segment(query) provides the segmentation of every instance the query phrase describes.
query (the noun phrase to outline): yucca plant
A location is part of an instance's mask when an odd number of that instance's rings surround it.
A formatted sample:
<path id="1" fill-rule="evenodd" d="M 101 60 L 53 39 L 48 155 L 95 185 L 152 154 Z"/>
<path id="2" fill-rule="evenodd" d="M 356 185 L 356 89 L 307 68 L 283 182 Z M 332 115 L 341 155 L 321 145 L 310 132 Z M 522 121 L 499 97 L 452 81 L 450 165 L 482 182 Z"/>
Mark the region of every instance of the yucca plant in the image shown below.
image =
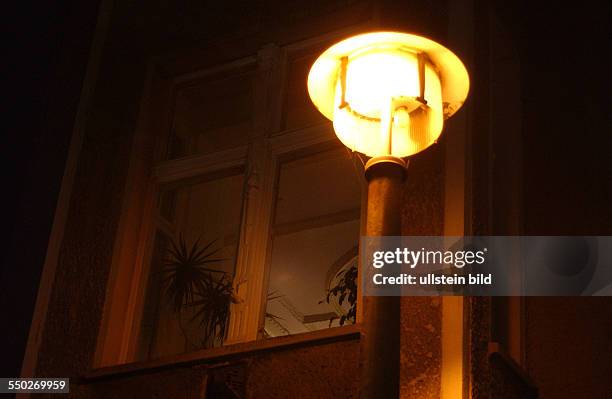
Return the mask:
<path id="1" fill-rule="evenodd" d="M 225 260 L 220 258 L 213 258 L 214 255 L 218 253 L 218 249 L 210 249 L 216 241 L 212 241 L 200 248 L 199 239 L 194 242 L 190 249 L 188 248 L 182 234 L 180 234 L 178 243 L 170 239 L 170 246 L 167 251 L 169 256 L 163 259 L 162 278 L 162 283 L 165 288 L 165 293 L 175 312 L 180 312 L 185 305 L 194 301 L 196 292 L 204 290 L 209 281 L 213 279 L 213 274 L 226 274 L 225 272 L 213 269 L 206 266 Z"/>
<path id="2" fill-rule="evenodd" d="M 230 304 L 238 302 L 235 296 L 232 279 L 228 273 L 217 279 L 211 279 L 206 282 L 204 288 L 195 292 L 198 299 L 191 302 L 187 305 L 195 308 L 195 312 L 191 321 L 199 320 L 200 325 L 203 333 L 202 342 L 202 347 L 217 340 L 222 340 L 226 334 L 230 311 Z"/>
<path id="3" fill-rule="evenodd" d="M 199 319 L 199 323 L 203 328 L 200 346 L 204 346 L 212 340 L 224 337 L 229 316 L 229 308 L 230 302 L 235 301 L 233 278 L 229 273 L 211 268 L 211 264 L 221 262 L 227 259 L 215 257 L 219 250 L 211 248 L 216 241 L 212 241 L 204 245 L 200 245 L 200 239 L 196 240 L 189 248 L 184 239 L 182 233 L 177 241 L 170 240 L 170 245 L 167 251 L 167 257 L 163 260 L 162 281 L 166 298 L 177 315 L 180 327 L 186 340 L 189 341 L 185 330 L 182 324 L 181 313 L 188 308 L 194 308 L 194 315 L 192 321 Z"/>

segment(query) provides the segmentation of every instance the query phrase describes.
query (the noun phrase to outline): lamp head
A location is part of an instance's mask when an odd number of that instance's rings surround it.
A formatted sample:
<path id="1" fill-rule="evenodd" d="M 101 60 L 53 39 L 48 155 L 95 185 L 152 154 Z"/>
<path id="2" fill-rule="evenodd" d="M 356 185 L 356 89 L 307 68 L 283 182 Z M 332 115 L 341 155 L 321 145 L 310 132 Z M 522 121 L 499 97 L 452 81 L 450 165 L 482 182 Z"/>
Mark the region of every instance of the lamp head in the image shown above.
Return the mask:
<path id="1" fill-rule="evenodd" d="M 334 130 L 341 141 L 351 149 L 372 157 L 382 156 L 405 157 L 418 153 L 434 143 L 442 132 L 443 120 L 455 113 L 466 99 L 469 89 L 469 77 L 466 69 L 458 57 L 449 50 L 434 41 L 415 35 L 393 32 L 375 32 L 352 37 L 335 44 L 320 55 L 311 68 L 308 78 L 308 89 L 311 100 L 322 114 L 333 122 Z"/>

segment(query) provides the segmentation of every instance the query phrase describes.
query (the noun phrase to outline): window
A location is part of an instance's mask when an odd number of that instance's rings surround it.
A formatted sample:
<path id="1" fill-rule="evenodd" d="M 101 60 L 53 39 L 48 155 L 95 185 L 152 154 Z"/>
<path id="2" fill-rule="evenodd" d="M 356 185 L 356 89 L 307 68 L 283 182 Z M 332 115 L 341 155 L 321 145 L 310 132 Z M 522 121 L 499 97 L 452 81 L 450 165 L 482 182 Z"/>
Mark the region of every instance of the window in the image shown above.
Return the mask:
<path id="1" fill-rule="evenodd" d="M 222 77 L 214 80 L 206 79 L 202 81 L 188 82 L 176 93 L 173 118 L 170 137 L 167 144 L 167 158 L 174 159 L 199 154 L 207 154 L 232 148 L 247 144 L 248 138 L 247 132 L 251 129 L 252 121 L 253 83 L 253 74 L 247 72 L 228 77 Z"/>
<path id="2" fill-rule="evenodd" d="M 338 303 L 324 300 L 327 292 L 337 281 L 336 275 L 351 266 L 356 260 L 360 229 L 360 187 L 346 150 L 339 149 L 293 159 L 280 164 L 275 211 L 272 233 L 272 253 L 270 259 L 270 273 L 265 323 L 265 336 L 276 336 L 306 332 L 338 324 L 339 318 L 347 312 L 347 308 L 340 308 Z"/>
<path id="3" fill-rule="evenodd" d="M 118 236 L 113 271 L 95 365 L 99 366 L 143 360 L 282 335 L 301 333 L 352 322 L 349 302 L 326 293 L 356 266 L 361 223 L 361 165 L 337 140 L 330 123 L 317 116 L 306 99 L 306 77 L 310 60 L 321 45 L 314 49 L 292 44 L 291 49 L 265 48 L 256 56 L 186 75 L 152 76 L 135 155 Z"/>
<path id="4" fill-rule="evenodd" d="M 201 175 L 197 180 L 168 185 L 160 190 L 156 230 L 148 275 L 148 285 L 146 289 L 143 313 L 141 320 L 138 357 L 144 359 L 221 345 L 220 339 L 215 339 L 219 332 L 217 326 L 202 324 L 206 320 L 199 312 L 201 308 L 183 302 L 178 309 L 176 305 L 177 292 L 168 290 L 170 284 L 186 286 L 200 280 L 189 275 L 189 256 L 202 250 L 201 265 L 212 271 L 207 275 L 219 280 L 233 275 L 237 249 L 244 178 L 244 174 L 239 170 L 218 176 Z M 197 303 L 205 299 L 198 296 L 205 293 L 194 291 L 196 297 L 188 298 L 188 302 Z M 181 273 L 180 268 L 186 269 Z"/>

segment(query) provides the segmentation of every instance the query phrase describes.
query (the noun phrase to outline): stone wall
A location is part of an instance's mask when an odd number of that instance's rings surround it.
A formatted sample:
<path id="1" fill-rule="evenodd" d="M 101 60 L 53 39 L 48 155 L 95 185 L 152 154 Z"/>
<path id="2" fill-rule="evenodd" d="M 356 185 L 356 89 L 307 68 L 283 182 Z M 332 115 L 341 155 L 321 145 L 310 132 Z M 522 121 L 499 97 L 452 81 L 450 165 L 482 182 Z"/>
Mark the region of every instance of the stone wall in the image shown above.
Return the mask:
<path id="1" fill-rule="evenodd" d="M 228 397 L 230 387 L 242 397 L 252 399 L 293 398 L 317 399 L 322 398 L 353 398 L 357 397 L 359 341 L 354 337 L 346 340 L 316 344 L 306 343 L 297 347 L 267 350 L 263 352 L 232 356 L 221 361 L 195 362 L 187 365 L 180 364 L 165 368 L 149 370 L 145 369 L 111 375 L 91 380 L 84 380 L 73 386 L 73 397 L 82 399 L 165 398 L 185 398 L 196 399 Z"/>

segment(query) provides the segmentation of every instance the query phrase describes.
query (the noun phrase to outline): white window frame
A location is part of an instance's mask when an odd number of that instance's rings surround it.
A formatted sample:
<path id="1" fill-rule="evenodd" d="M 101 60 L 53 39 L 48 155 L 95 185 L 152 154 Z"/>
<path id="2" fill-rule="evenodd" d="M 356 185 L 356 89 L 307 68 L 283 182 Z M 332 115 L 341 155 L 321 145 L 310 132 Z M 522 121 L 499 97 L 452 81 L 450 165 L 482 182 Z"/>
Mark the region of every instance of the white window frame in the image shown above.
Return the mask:
<path id="1" fill-rule="evenodd" d="M 232 62 L 169 78 L 161 76 L 154 62 L 150 66 L 135 138 L 114 252 L 103 317 L 93 368 L 135 362 L 153 241 L 156 231 L 163 222 L 158 215 L 157 196 L 161 185 L 178 182 L 188 178 L 236 168 L 244 168 L 245 188 L 234 279 L 240 303 L 231 305 L 228 331 L 223 346 L 257 340 L 260 336 L 265 314 L 271 244 L 271 225 L 281 160 L 298 151 L 337 143 L 330 122 L 320 122 L 302 128 L 281 130 L 281 126 L 287 70 L 290 61 L 297 55 L 319 52 L 322 46 L 336 38 L 338 34 L 332 34 L 281 47 L 270 45 L 264 46 L 256 56 L 246 57 Z M 190 82 L 216 76 L 231 77 L 234 72 L 249 69 L 254 75 L 252 130 L 244 133 L 250 137 L 248 145 L 208 154 L 155 162 L 164 158 L 166 141 L 171 127 L 173 100 L 177 88 Z M 364 224 L 362 195 L 362 231 Z M 151 143 L 151 137 L 156 137 L 156 143 Z M 159 123 L 161 111 L 163 123 Z"/>

